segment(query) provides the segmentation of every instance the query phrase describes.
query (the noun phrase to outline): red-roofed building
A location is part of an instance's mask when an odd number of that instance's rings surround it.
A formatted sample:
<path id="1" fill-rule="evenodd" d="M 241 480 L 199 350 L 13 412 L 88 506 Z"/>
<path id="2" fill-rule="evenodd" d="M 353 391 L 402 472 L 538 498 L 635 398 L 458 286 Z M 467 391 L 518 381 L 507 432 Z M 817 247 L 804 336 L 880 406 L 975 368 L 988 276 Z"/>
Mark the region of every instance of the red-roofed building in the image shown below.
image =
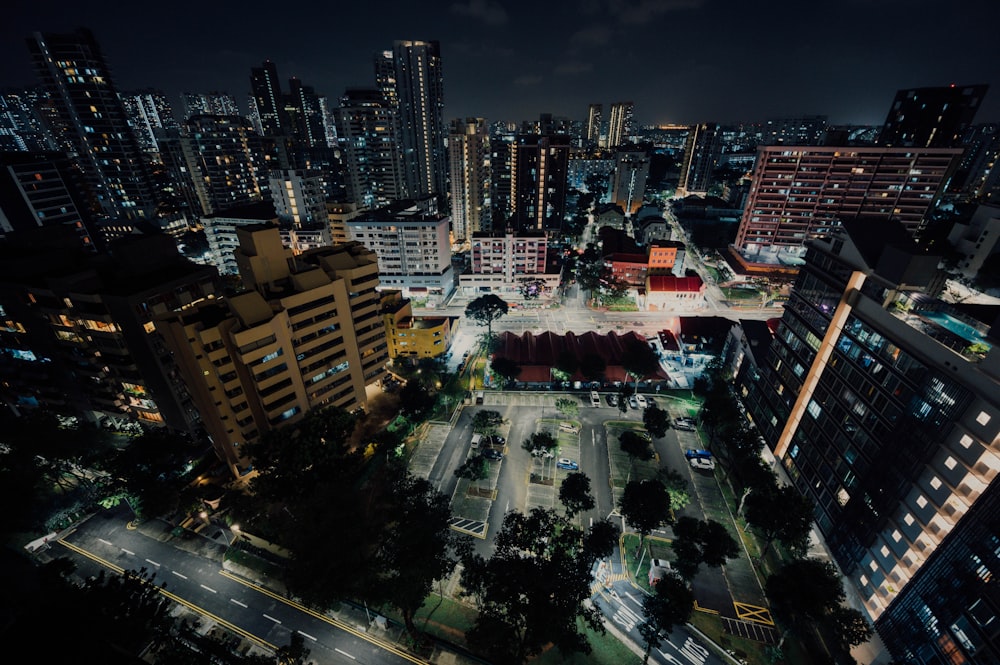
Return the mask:
<path id="1" fill-rule="evenodd" d="M 631 381 L 621 365 L 621 359 L 624 351 L 632 340 L 648 345 L 646 338 L 639 333 L 631 332 L 620 335 L 614 331 L 604 334 L 591 331 L 581 334 L 569 332 L 563 336 L 549 331 L 536 335 L 529 332 L 518 335 L 508 332 L 502 333 L 495 356 L 509 358 L 522 368 L 516 382 L 534 385 L 549 385 L 552 381 L 551 371 L 564 351 L 575 355 L 579 365 L 588 356 L 597 356 L 603 359 L 606 366 L 603 383 Z M 657 372 L 645 380 L 652 382 L 666 381 L 670 378 L 664 369 L 658 368 Z M 579 370 L 569 379 L 573 381 L 590 382 Z"/>
<path id="2" fill-rule="evenodd" d="M 679 277 L 668 275 L 653 275 L 646 278 L 645 289 L 645 308 L 650 311 L 690 310 L 704 308 L 705 300 L 704 295 L 706 286 L 699 276 Z"/>

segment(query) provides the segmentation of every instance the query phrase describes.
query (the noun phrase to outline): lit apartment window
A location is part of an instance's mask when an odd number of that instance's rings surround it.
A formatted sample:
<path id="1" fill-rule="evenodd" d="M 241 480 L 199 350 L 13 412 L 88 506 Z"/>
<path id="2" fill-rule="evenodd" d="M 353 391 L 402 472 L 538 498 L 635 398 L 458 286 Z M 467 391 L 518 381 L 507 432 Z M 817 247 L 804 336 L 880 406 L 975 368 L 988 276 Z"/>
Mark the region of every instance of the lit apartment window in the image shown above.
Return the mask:
<path id="1" fill-rule="evenodd" d="M 968 435 L 963 435 L 960 440 L 960 444 L 967 449 L 972 445 L 973 439 Z"/>
<path id="2" fill-rule="evenodd" d="M 922 508 L 926 507 L 928 503 L 927 499 L 922 495 L 920 495 L 919 497 L 918 495 L 916 502 L 919 507 Z"/>
<path id="3" fill-rule="evenodd" d="M 902 539 L 902 535 L 901 534 L 898 530 L 894 530 L 891 535 L 892 539 L 896 542 L 898 543 Z"/>
<path id="4" fill-rule="evenodd" d="M 908 525 L 912 525 L 915 521 L 913 515 L 908 513 L 904 517 L 904 522 Z"/>
<path id="5" fill-rule="evenodd" d="M 990 415 L 985 412 L 980 412 L 976 419 L 977 423 L 984 426 L 988 424 L 991 419 Z"/>
<path id="6" fill-rule="evenodd" d="M 935 489 L 939 489 L 941 487 L 942 483 L 942 482 L 938 477 L 934 476 L 931 480 L 930 483 L 931 487 Z"/>
<path id="7" fill-rule="evenodd" d="M 957 461 L 953 457 L 949 456 L 944 463 L 949 470 L 953 470 L 957 464 Z"/>

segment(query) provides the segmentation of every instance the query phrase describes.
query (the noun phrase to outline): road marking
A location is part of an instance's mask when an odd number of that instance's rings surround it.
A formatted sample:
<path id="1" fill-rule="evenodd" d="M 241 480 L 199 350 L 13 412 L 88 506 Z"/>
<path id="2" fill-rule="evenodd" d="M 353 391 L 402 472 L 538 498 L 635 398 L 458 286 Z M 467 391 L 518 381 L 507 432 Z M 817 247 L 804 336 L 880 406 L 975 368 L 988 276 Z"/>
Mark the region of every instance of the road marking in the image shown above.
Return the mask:
<path id="1" fill-rule="evenodd" d="M 208 591 L 213 593 L 217 593 L 217 591 L 203 584 L 198 585 L 204 589 Z"/>
<path id="2" fill-rule="evenodd" d="M 101 539 L 99 537 L 98 542 L 111 546 L 112 544 L 111 542 L 103 539 Z"/>
<path id="3" fill-rule="evenodd" d="M 188 577 L 176 571 L 171 571 L 173 575 L 174 575 L 183 579 L 188 579 Z"/>
<path id="4" fill-rule="evenodd" d="M 297 633 L 313 641 L 317 641 L 317 638 L 314 637 L 310 635 L 299 630 L 296 630 Z"/>
<path id="5" fill-rule="evenodd" d="M 245 608 L 249 607 L 244 603 L 232 598 L 229 600 L 234 604 L 235 604 L 244 608 Z"/>
<path id="6" fill-rule="evenodd" d="M 150 564 L 159 568 L 161 564 L 157 562 L 147 558 L 145 561 Z"/>
<path id="7" fill-rule="evenodd" d="M 356 660 L 356 657 L 338 648 L 335 648 L 335 651 L 353 660 Z"/>
<path id="8" fill-rule="evenodd" d="M 734 601 L 734 606 L 738 619 L 763 624 L 769 626 L 774 626 L 774 622 L 771 616 L 768 608 L 740 602 Z"/>
<path id="9" fill-rule="evenodd" d="M 121 551 L 129 555 L 134 556 L 134 552 L 131 551 L 124 548 L 121 548 Z"/>
<path id="10" fill-rule="evenodd" d="M 263 614 L 264 618 L 268 619 L 275 623 L 280 625 L 282 622 L 279 620 L 266 614 Z"/>

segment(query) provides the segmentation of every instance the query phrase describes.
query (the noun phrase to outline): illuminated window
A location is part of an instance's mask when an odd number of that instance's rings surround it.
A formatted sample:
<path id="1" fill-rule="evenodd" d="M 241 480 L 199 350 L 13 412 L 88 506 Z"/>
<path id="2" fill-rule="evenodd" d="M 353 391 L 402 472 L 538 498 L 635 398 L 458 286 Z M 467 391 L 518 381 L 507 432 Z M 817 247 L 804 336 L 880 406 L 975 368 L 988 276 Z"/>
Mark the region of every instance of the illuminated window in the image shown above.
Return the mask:
<path id="1" fill-rule="evenodd" d="M 891 536 L 894 541 L 898 543 L 902 538 L 901 534 L 898 530 L 894 530 L 891 535 Z"/>
<path id="2" fill-rule="evenodd" d="M 928 503 L 927 499 L 922 495 L 921 495 L 917 498 L 916 502 L 919 507 L 924 508 Z"/>
<path id="3" fill-rule="evenodd" d="M 878 567 L 877 563 L 873 560 L 869 565 L 870 571 L 875 572 L 878 568 Z"/>
<path id="4" fill-rule="evenodd" d="M 967 449 L 972 445 L 973 439 L 968 435 L 963 435 L 960 440 L 960 444 Z"/>
<path id="5" fill-rule="evenodd" d="M 889 555 L 889 549 L 887 546 L 883 545 L 880 550 L 881 555 L 884 557 L 888 557 Z"/>
<path id="6" fill-rule="evenodd" d="M 860 583 L 863 585 L 867 585 L 868 583 L 868 579 L 866 575 L 862 574 L 859 579 Z"/>
<path id="7" fill-rule="evenodd" d="M 936 476 L 931 478 L 930 484 L 934 489 L 938 489 L 940 488 L 942 484 L 941 480 L 937 477 Z"/>
<path id="8" fill-rule="evenodd" d="M 976 419 L 977 423 L 984 426 L 988 424 L 991 419 L 990 415 L 985 412 L 980 412 Z"/>
<path id="9" fill-rule="evenodd" d="M 904 517 L 904 522 L 908 525 L 912 525 L 915 521 L 913 515 L 908 513 Z"/>
<path id="10" fill-rule="evenodd" d="M 957 464 L 957 462 L 953 457 L 949 456 L 945 461 L 945 466 L 950 470 L 954 469 Z"/>

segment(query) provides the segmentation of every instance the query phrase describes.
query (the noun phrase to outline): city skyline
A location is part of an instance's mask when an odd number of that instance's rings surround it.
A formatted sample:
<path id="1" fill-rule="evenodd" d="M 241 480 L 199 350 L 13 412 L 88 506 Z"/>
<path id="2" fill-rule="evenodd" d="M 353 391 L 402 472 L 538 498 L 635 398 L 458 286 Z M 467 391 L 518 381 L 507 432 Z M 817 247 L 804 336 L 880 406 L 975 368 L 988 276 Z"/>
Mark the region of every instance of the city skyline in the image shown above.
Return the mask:
<path id="1" fill-rule="evenodd" d="M 347 87 L 375 86 L 373 56 L 401 38 L 441 42 L 445 118 L 476 117 L 513 121 L 533 119 L 546 112 L 584 121 L 589 103 L 634 102 L 636 125 L 649 124 L 750 121 L 802 115 L 826 115 L 831 124 L 882 124 L 898 89 L 983 83 L 1000 87 L 1000 47 L 989 33 L 996 8 L 985 0 L 969 0 L 953 11 L 936 1 L 864 3 L 849 1 L 832 8 L 769 3 L 765 14 L 752 5 L 721 0 L 618 0 L 538 5 L 490 0 L 458 0 L 436 9 L 392 0 L 371 7 L 306 11 L 286 20 L 262 3 L 201 7 L 196 15 L 180 12 L 140 18 L 117 3 L 94 8 L 60 3 L 39 5 L 20 2 L 0 29 L 0 61 L 5 62 L 0 87 L 37 86 L 25 40 L 34 32 L 65 33 L 82 26 L 92 30 L 109 62 L 120 92 L 152 87 L 164 91 L 180 114 L 180 92 L 229 92 L 246 113 L 251 68 L 273 60 L 283 82 L 294 76 L 336 105 Z M 1000 121 L 1000 93 L 988 91 L 975 122 Z"/>

